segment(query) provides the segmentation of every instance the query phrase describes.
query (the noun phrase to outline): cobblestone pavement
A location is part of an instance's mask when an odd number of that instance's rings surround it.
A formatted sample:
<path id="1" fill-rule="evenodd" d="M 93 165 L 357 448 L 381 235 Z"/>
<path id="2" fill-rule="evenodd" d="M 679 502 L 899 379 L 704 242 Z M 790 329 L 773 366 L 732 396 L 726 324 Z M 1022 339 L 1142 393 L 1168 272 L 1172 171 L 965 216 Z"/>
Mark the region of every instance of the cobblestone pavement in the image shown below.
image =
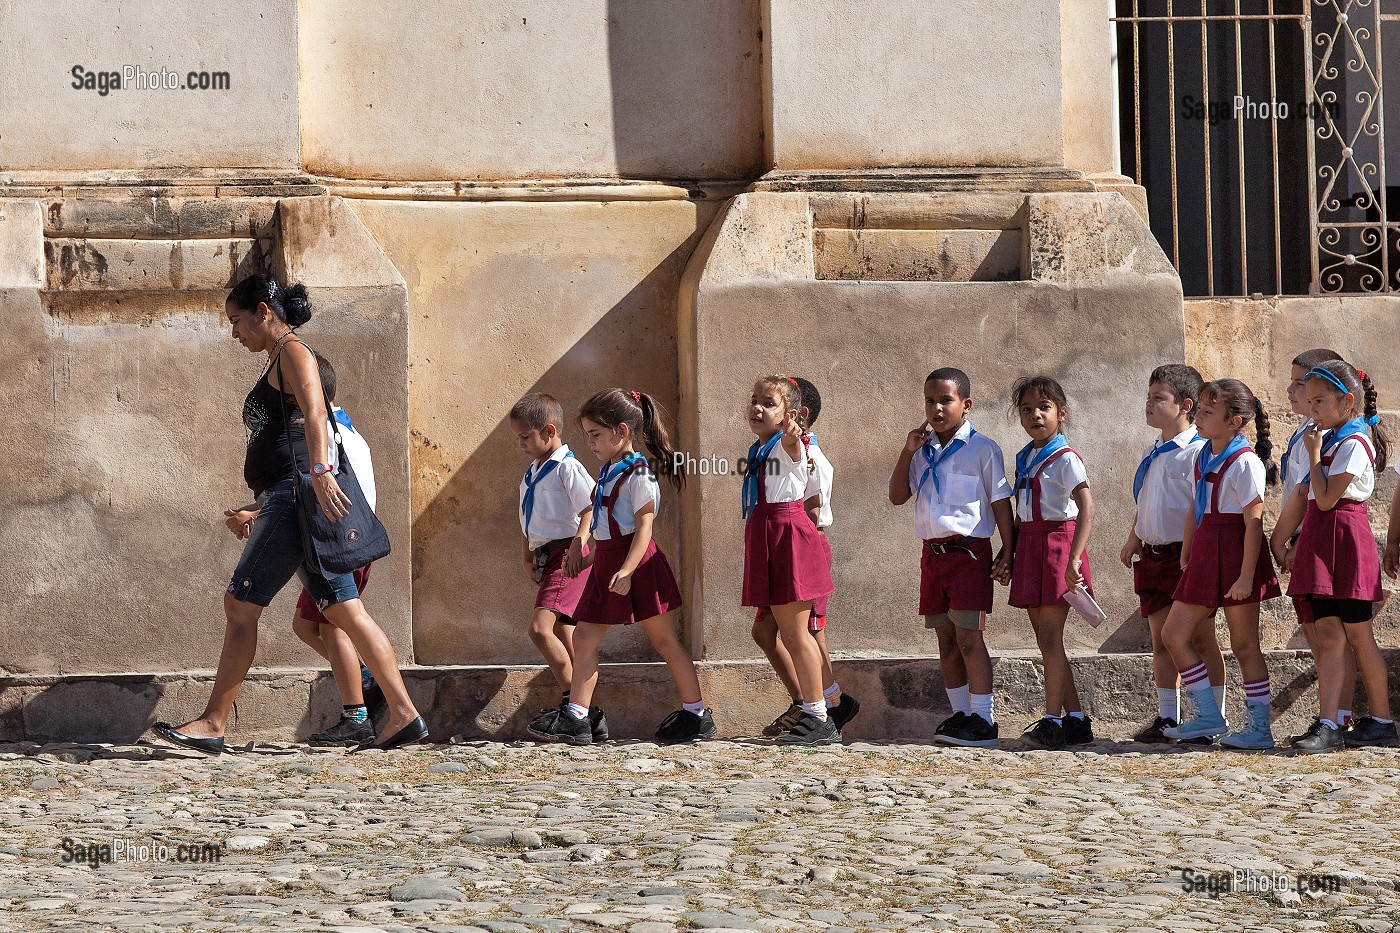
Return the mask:
<path id="1" fill-rule="evenodd" d="M 613 930 L 647 933 L 694 929 L 787 930 L 1400 930 L 1400 751 L 1373 750 L 1310 758 L 1099 743 L 1075 754 L 856 743 L 832 749 L 794 750 L 732 741 L 671 749 L 633 742 L 586 748 L 472 743 L 350 756 L 274 745 L 212 759 L 155 746 L 0 746 L 0 928 L 30 931 L 100 926 L 118 930 L 492 931 Z M 1221 872 L 1238 872 L 1252 889 L 1221 890 Z M 1196 887 L 1183 891 L 1183 868 Z"/>

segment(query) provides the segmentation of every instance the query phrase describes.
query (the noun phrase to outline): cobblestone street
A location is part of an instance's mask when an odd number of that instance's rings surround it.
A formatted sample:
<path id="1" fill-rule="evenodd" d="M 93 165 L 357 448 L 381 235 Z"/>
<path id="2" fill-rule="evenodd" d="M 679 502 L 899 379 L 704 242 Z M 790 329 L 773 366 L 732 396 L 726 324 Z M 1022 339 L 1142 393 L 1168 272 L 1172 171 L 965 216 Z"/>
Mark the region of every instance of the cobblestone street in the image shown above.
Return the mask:
<path id="1" fill-rule="evenodd" d="M 212 760 L 155 746 L 1 746 L 0 925 L 16 931 L 100 926 L 116 930 L 495 931 L 615 929 L 643 933 L 690 929 L 785 930 L 1064 929 L 1077 930 L 1400 930 L 1400 816 L 1395 809 L 1400 752 L 1356 751 L 1308 759 L 1099 743 L 1078 754 L 855 743 L 825 750 L 782 750 L 759 743 L 715 742 L 676 749 L 635 742 L 588 748 L 470 743 L 353 756 L 270 745 Z M 1235 890 L 1223 890 L 1223 872 L 1242 873 Z"/>

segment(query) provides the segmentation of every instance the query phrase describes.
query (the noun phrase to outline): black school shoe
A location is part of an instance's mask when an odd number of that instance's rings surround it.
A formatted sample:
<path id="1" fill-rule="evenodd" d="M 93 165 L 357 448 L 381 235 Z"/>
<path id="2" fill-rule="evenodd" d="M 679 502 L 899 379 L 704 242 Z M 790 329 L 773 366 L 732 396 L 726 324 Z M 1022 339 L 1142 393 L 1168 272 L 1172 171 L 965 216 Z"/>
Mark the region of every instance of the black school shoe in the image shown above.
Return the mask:
<path id="1" fill-rule="evenodd" d="M 717 731 L 711 712 L 707 707 L 700 716 L 684 709 L 678 710 L 669 715 L 659 726 L 655 737 L 659 744 L 666 745 L 681 744 L 715 737 Z"/>
<path id="2" fill-rule="evenodd" d="M 934 741 L 939 742 L 943 741 L 943 737 L 952 729 L 958 726 L 962 720 L 966 718 L 968 714 L 958 711 L 942 721 L 936 729 Z"/>
<path id="3" fill-rule="evenodd" d="M 800 703 L 793 702 L 780 716 L 762 730 L 763 737 L 776 737 L 789 731 L 800 718 L 803 712 Z"/>
<path id="4" fill-rule="evenodd" d="M 335 725 L 321 732 L 311 735 L 307 740 L 308 745 L 314 747 L 334 747 L 359 744 L 366 741 L 372 741 L 377 737 L 371 720 L 359 721 L 349 716 L 342 715 L 340 721 Z"/>
<path id="5" fill-rule="evenodd" d="M 1047 717 L 1042 717 L 1037 723 L 1020 736 L 1023 742 L 1037 748 L 1047 750 L 1063 750 L 1066 746 L 1066 740 L 1065 729 L 1063 725 Z"/>
<path id="6" fill-rule="evenodd" d="M 790 731 L 776 739 L 776 744 L 789 745 L 811 746 L 831 744 L 839 744 L 843 741 L 839 730 L 830 714 L 823 720 L 812 714 L 804 712 Z"/>
<path id="7" fill-rule="evenodd" d="M 537 731 L 533 722 L 529 728 L 530 733 L 536 738 L 549 742 L 563 742 L 573 745 L 587 745 L 592 743 L 592 729 L 588 717 L 577 717 L 567 709 L 559 709 L 546 727 Z"/>
<path id="8" fill-rule="evenodd" d="M 1319 719 L 1314 721 L 1308 732 L 1292 741 L 1291 745 L 1295 750 L 1305 754 L 1336 752 L 1342 750 L 1345 746 L 1340 730 L 1325 724 Z"/>
<path id="9" fill-rule="evenodd" d="M 566 699 L 556 707 L 545 708 L 527 725 L 527 732 L 534 737 L 550 741 L 549 730 L 557 717 L 568 704 Z M 610 737 L 604 711 L 596 705 L 590 708 L 589 717 L 592 739 L 596 743 L 608 741 Z"/>
<path id="10" fill-rule="evenodd" d="M 1344 744 L 1349 747 L 1400 747 L 1400 740 L 1395 722 L 1383 723 L 1368 715 L 1354 720 L 1351 728 L 1342 733 Z"/>
<path id="11" fill-rule="evenodd" d="M 1066 715 L 1062 720 L 1062 724 L 1066 746 L 1072 746 L 1090 744 L 1096 740 L 1093 734 L 1091 718 L 1086 715 L 1082 718 Z"/>
<path id="12" fill-rule="evenodd" d="M 1285 741 L 1287 745 L 1291 746 L 1296 742 L 1311 734 L 1316 728 L 1320 721 L 1320 717 L 1314 717 L 1307 729 L 1300 733 L 1287 736 Z"/>
<path id="13" fill-rule="evenodd" d="M 592 743 L 608 742 L 609 738 L 608 725 L 603 710 L 597 705 L 590 707 L 589 720 Z"/>
<path id="14" fill-rule="evenodd" d="M 1177 719 L 1169 717 L 1157 716 L 1152 723 L 1133 736 L 1131 741 L 1150 744 L 1168 744 L 1171 740 L 1161 731 L 1165 728 L 1179 726 Z"/>
<path id="15" fill-rule="evenodd" d="M 957 723 L 948 724 L 948 729 L 935 739 L 947 744 L 965 747 L 974 747 L 995 748 L 998 744 L 998 725 L 988 722 L 980 714 L 965 714 Z"/>
<path id="16" fill-rule="evenodd" d="M 860 705 L 856 699 L 843 692 L 840 696 L 840 701 L 838 705 L 828 708 L 828 718 L 832 720 L 839 733 L 860 711 Z"/>

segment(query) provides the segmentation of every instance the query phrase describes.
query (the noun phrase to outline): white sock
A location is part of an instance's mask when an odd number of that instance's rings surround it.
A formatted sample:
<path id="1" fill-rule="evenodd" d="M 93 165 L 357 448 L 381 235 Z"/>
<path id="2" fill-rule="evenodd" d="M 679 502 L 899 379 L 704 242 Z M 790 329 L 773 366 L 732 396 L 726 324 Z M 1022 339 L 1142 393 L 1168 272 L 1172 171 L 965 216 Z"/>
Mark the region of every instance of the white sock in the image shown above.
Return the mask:
<path id="1" fill-rule="evenodd" d="M 1079 720 L 1083 720 L 1086 718 L 1086 714 L 1082 711 L 1073 711 L 1068 714 L 1069 718 L 1074 718 Z"/>
<path id="2" fill-rule="evenodd" d="M 1319 720 L 1320 723 L 1329 727 L 1335 730 L 1339 728 L 1337 724 L 1329 719 L 1321 718 Z"/>
<path id="3" fill-rule="evenodd" d="M 824 721 L 827 717 L 825 702 L 821 700 L 813 702 L 802 702 L 801 706 L 804 712 Z"/>
<path id="4" fill-rule="evenodd" d="M 1168 718 L 1180 722 L 1180 697 L 1178 688 L 1174 687 L 1168 688 L 1157 687 L 1159 706 L 1159 717 Z"/>
<path id="5" fill-rule="evenodd" d="M 827 708 L 831 708 L 837 705 L 841 694 L 841 689 L 838 681 L 833 681 L 833 683 L 823 691 L 823 695 Z"/>
<path id="6" fill-rule="evenodd" d="M 993 715 L 993 694 L 970 694 L 970 700 L 971 714 L 980 716 L 990 724 L 996 724 Z"/>
<path id="7" fill-rule="evenodd" d="M 968 715 L 972 710 L 969 685 L 965 685 L 955 688 L 946 688 L 945 691 L 948 697 L 951 709 L 955 712 L 961 712 Z"/>
<path id="8" fill-rule="evenodd" d="M 1352 711 L 1347 709 L 1338 709 L 1338 720 L 1341 724 L 1345 724 L 1352 716 Z"/>
<path id="9" fill-rule="evenodd" d="M 1212 686 L 1211 688 L 1214 694 L 1217 706 L 1223 715 L 1225 707 L 1226 688 L 1225 684 L 1220 686 Z"/>
<path id="10" fill-rule="evenodd" d="M 588 708 L 571 701 L 567 705 L 568 712 L 577 719 L 586 719 L 588 716 Z"/>
<path id="11" fill-rule="evenodd" d="M 703 714 L 705 707 L 702 699 L 700 702 L 692 703 L 683 703 L 683 707 L 686 711 L 694 714 L 698 716 Z"/>
<path id="12" fill-rule="evenodd" d="M 1395 721 L 1391 719 L 1382 719 L 1378 717 L 1372 717 L 1376 722 L 1383 725 L 1390 724 Z"/>

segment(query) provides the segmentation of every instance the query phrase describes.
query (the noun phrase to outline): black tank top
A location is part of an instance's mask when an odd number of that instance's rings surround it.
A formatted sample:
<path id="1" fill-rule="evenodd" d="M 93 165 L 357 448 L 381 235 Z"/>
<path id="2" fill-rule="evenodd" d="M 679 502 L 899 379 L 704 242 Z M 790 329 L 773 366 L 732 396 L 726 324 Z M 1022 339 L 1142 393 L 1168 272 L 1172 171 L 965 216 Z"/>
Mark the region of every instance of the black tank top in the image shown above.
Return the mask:
<path id="1" fill-rule="evenodd" d="M 271 387 L 266 371 L 246 397 L 242 415 L 245 426 L 250 433 L 245 457 L 244 472 L 245 481 L 255 496 L 284 479 L 292 477 L 300 465 L 309 469 L 304 428 L 304 419 L 294 395 L 279 392 Z M 279 394 L 285 399 L 287 414 L 291 419 L 290 432 L 284 429 L 283 409 Z M 296 461 L 288 445 L 287 438 L 288 432 L 295 447 Z"/>

